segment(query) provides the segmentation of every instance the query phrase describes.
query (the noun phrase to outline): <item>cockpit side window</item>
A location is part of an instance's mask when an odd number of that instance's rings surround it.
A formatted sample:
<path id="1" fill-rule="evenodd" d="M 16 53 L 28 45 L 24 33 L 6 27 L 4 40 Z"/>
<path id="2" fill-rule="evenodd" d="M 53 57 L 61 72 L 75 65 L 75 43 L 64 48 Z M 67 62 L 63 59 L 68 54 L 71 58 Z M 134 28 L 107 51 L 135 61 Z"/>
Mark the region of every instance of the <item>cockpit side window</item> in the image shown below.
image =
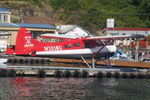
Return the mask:
<path id="1" fill-rule="evenodd" d="M 92 48 L 92 47 L 89 42 L 90 41 L 86 41 L 85 44 L 85 48 Z"/>
<path id="2" fill-rule="evenodd" d="M 75 42 L 74 47 L 79 47 L 80 45 L 79 41 L 78 43 L 76 43 Z"/>
<path id="3" fill-rule="evenodd" d="M 67 44 L 66 46 L 65 44 L 65 48 L 71 48 L 72 47 L 71 44 Z"/>
<path id="4" fill-rule="evenodd" d="M 37 39 L 36 40 L 40 42 L 53 43 L 55 43 L 64 41 L 64 39 L 58 38 L 54 38 L 50 37 L 52 38 L 46 37 L 37 37 Z"/>

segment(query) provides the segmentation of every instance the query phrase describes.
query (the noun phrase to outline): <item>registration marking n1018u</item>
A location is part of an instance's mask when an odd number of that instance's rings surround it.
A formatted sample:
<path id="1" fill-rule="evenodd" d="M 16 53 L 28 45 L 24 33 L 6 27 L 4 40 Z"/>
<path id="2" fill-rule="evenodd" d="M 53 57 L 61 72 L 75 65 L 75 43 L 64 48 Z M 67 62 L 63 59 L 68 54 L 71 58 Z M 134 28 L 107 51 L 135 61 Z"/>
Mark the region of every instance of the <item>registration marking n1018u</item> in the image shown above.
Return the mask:
<path id="1" fill-rule="evenodd" d="M 45 46 L 44 49 L 44 51 L 58 51 L 62 50 L 62 46 Z"/>

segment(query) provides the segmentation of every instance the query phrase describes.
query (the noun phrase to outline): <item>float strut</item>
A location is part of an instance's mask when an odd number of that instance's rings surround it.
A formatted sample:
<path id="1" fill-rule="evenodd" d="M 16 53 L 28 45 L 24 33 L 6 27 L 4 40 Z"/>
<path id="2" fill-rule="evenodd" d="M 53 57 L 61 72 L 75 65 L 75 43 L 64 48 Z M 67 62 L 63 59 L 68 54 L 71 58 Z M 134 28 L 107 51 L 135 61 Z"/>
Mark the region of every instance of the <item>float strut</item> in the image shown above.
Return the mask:
<path id="1" fill-rule="evenodd" d="M 81 56 L 82 59 L 86 64 L 90 69 L 91 67 L 88 63 L 84 58 L 85 57 Z"/>

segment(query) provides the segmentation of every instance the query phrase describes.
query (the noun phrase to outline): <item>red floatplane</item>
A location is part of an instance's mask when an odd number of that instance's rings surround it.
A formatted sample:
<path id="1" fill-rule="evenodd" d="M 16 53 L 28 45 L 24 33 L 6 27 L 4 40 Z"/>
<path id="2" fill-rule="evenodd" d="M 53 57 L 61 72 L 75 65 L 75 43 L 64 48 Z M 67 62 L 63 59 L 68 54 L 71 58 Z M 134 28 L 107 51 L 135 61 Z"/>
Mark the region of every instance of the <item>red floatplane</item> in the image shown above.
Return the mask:
<path id="1" fill-rule="evenodd" d="M 132 36 L 92 36 L 91 35 L 87 36 L 70 36 L 63 34 L 43 34 L 34 39 L 26 29 L 27 28 L 20 28 L 17 35 L 16 42 L 15 46 L 12 48 L 7 48 L 6 53 L 6 54 L 13 55 L 32 56 L 52 57 L 67 58 L 94 58 L 111 57 L 116 51 L 116 47 L 113 43 L 113 39 L 115 39 L 128 38 Z"/>

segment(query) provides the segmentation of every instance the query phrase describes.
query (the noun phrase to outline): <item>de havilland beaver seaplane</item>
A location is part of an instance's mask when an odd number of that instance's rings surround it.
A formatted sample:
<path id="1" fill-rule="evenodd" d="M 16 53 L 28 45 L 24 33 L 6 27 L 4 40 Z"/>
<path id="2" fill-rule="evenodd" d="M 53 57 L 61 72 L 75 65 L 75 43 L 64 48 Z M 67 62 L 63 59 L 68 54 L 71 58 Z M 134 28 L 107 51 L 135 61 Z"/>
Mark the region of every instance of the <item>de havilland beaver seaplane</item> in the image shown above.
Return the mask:
<path id="1" fill-rule="evenodd" d="M 43 34 L 34 39 L 27 30 L 28 29 L 21 27 L 23 28 L 20 28 L 17 35 L 16 42 L 15 46 L 12 48 L 7 48 L 6 53 L 7 54 L 12 55 L 23 56 L 48 57 L 67 58 L 82 58 L 87 59 L 92 58 L 96 59 L 104 57 L 110 57 L 115 53 L 117 49 L 115 45 L 113 43 L 113 39 L 131 38 L 135 36 L 90 36 L 92 35 L 84 36 L 77 35 L 71 36 L 67 35 L 63 34 L 64 35 L 60 34 Z"/>

